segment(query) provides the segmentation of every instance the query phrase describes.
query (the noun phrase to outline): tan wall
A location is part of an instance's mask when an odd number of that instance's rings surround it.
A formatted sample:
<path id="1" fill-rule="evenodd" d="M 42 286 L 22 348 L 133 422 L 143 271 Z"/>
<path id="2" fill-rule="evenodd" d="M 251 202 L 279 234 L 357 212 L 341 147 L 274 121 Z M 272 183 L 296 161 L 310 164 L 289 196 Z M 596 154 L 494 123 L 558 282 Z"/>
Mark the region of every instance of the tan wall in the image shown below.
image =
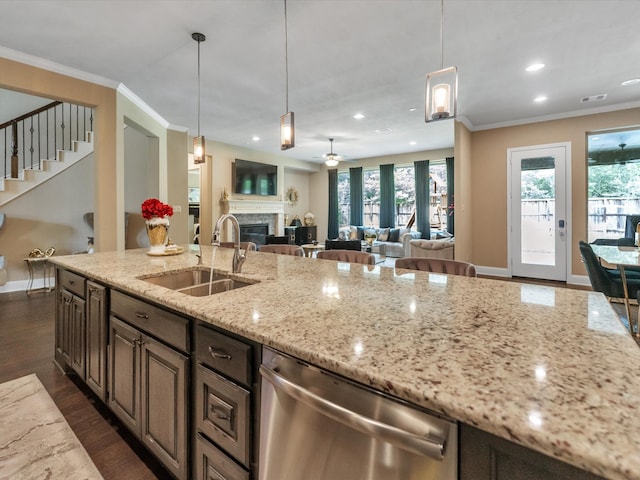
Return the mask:
<path id="1" fill-rule="evenodd" d="M 576 243 L 587 236 L 586 150 L 586 138 L 587 132 L 640 125 L 640 109 L 636 108 L 614 112 L 596 114 L 538 123 L 475 132 L 471 134 L 471 179 L 472 220 L 471 224 L 472 260 L 477 265 L 507 269 L 507 148 L 566 142 L 571 142 L 572 235 L 573 243 L 572 248 L 571 275 L 586 275 Z"/>
<path id="2" fill-rule="evenodd" d="M 455 259 L 463 261 L 472 261 L 473 255 L 471 231 L 474 207 L 472 190 L 473 182 L 472 166 L 471 133 L 462 123 L 455 122 L 454 186 L 455 238 Z"/>

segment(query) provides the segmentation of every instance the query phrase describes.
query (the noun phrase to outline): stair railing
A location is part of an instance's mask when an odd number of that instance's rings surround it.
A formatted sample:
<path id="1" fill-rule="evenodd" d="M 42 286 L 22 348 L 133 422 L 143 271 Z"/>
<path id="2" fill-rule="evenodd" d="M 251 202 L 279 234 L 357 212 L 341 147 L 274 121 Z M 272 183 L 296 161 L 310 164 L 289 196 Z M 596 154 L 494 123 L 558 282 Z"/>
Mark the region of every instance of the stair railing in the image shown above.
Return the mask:
<path id="1" fill-rule="evenodd" d="M 0 150 L 3 160 L 0 166 L 0 178 L 17 178 L 23 169 L 42 169 L 42 159 L 55 159 L 58 150 L 72 149 L 73 141 L 86 141 L 86 132 L 93 131 L 93 108 L 57 101 L 46 105 L 8 121 L 0 125 Z"/>

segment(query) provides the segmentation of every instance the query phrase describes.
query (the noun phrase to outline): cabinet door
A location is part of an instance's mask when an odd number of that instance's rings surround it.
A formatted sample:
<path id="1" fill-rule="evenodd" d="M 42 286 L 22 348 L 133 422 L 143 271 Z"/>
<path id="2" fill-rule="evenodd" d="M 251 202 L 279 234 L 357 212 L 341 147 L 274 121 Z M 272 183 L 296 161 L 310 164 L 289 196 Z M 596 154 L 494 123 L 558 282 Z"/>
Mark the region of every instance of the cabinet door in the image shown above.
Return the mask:
<path id="1" fill-rule="evenodd" d="M 110 316 L 110 343 L 108 376 L 109 380 L 109 407 L 131 431 L 140 437 L 140 347 L 141 333 L 137 330 L 120 321 L 116 317 Z"/>
<path id="2" fill-rule="evenodd" d="M 107 360 L 106 356 L 107 340 L 107 299 L 106 288 L 93 282 L 87 281 L 86 320 L 86 383 L 102 401 L 106 401 L 106 370 Z"/>
<path id="3" fill-rule="evenodd" d="M 85 337 L 86 333 L 85 326 L 85 301 L 71 294 L 72 299 L 70 309 L 70 320 L 71 330 L 70 334 L 71 340 L 70 352 L 71 362 L 71 366 L 81 379 L 85 380 Z"/>
<path id="4" fill-rule="evenodd" d="M 459 476 L 460 480 L 535 480 L 539 479 L 550 480 L 605 480 L 601 477 L 596 476 L 562 462 L 464 424 L 460 428 L 460 456 L 459 463 L 460 471 Z"/>
<path id="5" fill-rule="evenodd" d="M 55 340 L 56 344 L 55 349 L 55 357 L 60 367 L 65 371 L 71 362 L 71 327 L 72 309 L 73 295 L 64 289 L 60 289 L 57 293 L 57 303 Z"/>
<path id="6" fill-rule="evenodd" d="M 189 367 L 189 358 L 147 336 L 143 336 L 141 347 L 141 372 L 142 376 L 141 387 L 141 407 L 142 441 L 169 470 L 179 479 L 187 479 L 187 436 L 188 400 L 187 395 Z"/>

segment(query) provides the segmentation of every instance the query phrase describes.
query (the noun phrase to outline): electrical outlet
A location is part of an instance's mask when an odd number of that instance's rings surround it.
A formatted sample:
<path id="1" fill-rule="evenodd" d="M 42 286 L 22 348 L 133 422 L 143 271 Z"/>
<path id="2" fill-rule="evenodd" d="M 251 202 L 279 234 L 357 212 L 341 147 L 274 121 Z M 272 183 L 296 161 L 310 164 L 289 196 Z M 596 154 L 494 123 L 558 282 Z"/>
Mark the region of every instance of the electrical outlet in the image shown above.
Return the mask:
<path id="1" fill-rule="evenodd" d="M 182 207 L 180 206 L 173 206 L 174 213 L 181 213 L 182 209 Z"/>

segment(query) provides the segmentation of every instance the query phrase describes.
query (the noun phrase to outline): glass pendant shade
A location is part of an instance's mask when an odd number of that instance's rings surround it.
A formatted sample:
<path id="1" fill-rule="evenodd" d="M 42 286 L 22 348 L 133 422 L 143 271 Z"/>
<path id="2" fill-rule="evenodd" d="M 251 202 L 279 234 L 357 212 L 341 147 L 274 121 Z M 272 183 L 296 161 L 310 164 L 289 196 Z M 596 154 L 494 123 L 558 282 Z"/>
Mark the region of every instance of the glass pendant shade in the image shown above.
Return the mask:
<path id="1" fill-rule="evenodd" d="M 280 117 L 280 146 L 281 150 L 286 150 L 295 147 L 295 137 L 294 116 L 294 112 L 289 112 Z"/>
<path id="2" fill-rule="evenodd" d="M 337 166 L 339 162 L 337 158 L 337 155 L 333 154 L 329 154 L 326 158 L 325 163 L 328 167 L 333 167 Z"/>
<path id="3" fill-rule="evenodd" d="M 425 121 L 427 122 L 456 117 L 457 99 L 457 67 L 449 67 L 426 75 L 426 90 Z"/>
<path id="4" fill-rule="evenodd" d="M 200 164 L 205 162 L 205 140 L 204 136 L 198 136 L 193 138 L 193 159 L 195 164 Z"/>

